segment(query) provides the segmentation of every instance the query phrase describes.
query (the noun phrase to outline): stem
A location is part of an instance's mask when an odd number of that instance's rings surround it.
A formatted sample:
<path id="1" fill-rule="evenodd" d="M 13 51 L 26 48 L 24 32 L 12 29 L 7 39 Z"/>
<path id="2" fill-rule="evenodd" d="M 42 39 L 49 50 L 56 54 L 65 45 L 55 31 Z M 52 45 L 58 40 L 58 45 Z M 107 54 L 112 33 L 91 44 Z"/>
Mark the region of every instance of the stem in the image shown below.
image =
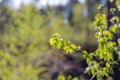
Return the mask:
<path id="1" fill-rule="evenodd" d="M 100 71 L 98 72 L 92 76 L 90 80 L 93 80 L 94 78 Z"/>

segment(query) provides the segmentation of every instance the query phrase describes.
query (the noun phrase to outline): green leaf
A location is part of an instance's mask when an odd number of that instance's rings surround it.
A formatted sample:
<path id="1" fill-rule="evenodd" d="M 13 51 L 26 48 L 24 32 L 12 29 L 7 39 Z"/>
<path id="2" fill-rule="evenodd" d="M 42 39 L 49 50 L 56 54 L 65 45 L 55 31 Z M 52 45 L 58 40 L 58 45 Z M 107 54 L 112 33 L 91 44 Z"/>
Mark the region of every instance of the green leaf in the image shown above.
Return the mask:
<path id="1" fill-rule="evenodd" d="M 120 37 L 117 41 L 120 46 Z"/>
<path id="2" fill-rule="evenodd" d="M 114 14 L 116 10 L 115 8 L 111 8 L 110 10 L 112 14 Z"/>
<path id="3" fill-rule="evenodd" d="M 59 76 L 57 80 L 65 80 L 65 78 L 62 74 L 61 76 Z"/>
<path id="4" fill-rule="evenodd" d="M 75 77 L 71 80 L 80 80 L 76 77 Z"/>
<path id="5" fill-rule="evenodd" d="M 117 0 L 116 3 L 118 9 L 120 12 L 120 0 Z"/>
<path id="6" fill-rule="evenodd" d="M 110 31 L 106 30 L 102 33 L 104 34 L 104 38 L 106 41 L 111 40 L 113 39 L 113 35 Z"/>
<path id="7" fill-rule="evenodd" d="M 102 79 L 101 75 L 97 75 L 97 80 L 102 80 Z"/>
<path id="8" fill-rule="evenodd" d="M 114 33 L 117 33 L 117 26 L 112 26 L 111 28 L 110 26 L 110 31 Z"/>
<path id="9" fill-rule="evenodd" d="M 103 4 L 99 4 L 98 9 L 101 9 L 104 5 Z"/>
<path id="10" fill-rule="evenodd" d="M 50 38 L 49 42 L 51 46 L 53 46 L 55 42 L 54 38 Z"/>
<path id="11" fill-rule="evenodd" d="M 109 73 L 114 74 L 114 72 L 112 68 L 110 67 L 108 68 L 107 68 Z"/>
<path id="12" fill-rule="evenodd" d="M 52 36 L 55 37 L 60 37 L 62 36 L 58 33 L 56 33 Z"/>
<path id="13" fill-rule="evenodd" d="M 78 45 L 76 48 L 77 51 L 81 49 L 80 45 L 79 47 Z"/>
<path id="14" fill-rule="evenodd" d="M 100 37 L 99 42 L 100 46 L 103 47 L 104 47 L 105 43 L 105 42 L 102 37 L 101 39 Z"/>
<path id="15" fill-rule="evenodd" d="M 107 68 L 111 66 L 110 65 L 109 63 L 106 63 L 106 66 Z"/>
<path id="16" fill-rule="evenodd" d="M 73 49 L 76 49 L 76 46 L 73 44 L 72 44 L 69 46 Z"/>
<path id="17" fill-rule="evenodd" d="M 88 56 L 88 52 L 84 50 L 82 53 L 84 58 L 86 58 Z"/>

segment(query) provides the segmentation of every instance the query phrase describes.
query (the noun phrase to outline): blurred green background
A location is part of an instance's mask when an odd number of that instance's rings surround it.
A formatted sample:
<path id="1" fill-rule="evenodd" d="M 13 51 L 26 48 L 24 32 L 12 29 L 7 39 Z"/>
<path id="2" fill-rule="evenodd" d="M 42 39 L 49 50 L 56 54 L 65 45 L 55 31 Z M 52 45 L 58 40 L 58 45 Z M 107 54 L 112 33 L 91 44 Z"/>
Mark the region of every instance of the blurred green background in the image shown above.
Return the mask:
<path id="1" fill-rule="evenodd" d="M 59 75 L 63 75 L 67 77 L 67 80 L 73 80 L 70 78 L 74 77 L 78 77 L 81 80 L 89 80 L 89 76 L 86 74 L 84 74 L 84 68 L 87 66 L 80 52 L 77 52 L 74 54 L 65 55 L 64 52 L 56 49 L 53 49 L 49 44 L 49 39 L 56 32 L 62 35 L 64 38 L 69 40 L 77 45 L 79 45 L 84 49 L 88 50 L 89 51 L 93 51 L 95 50 L 97 46 L 97 42 L 94 35 L 95 31 L 95 27 L 91 24 L 94 19 L 95 14 L 100 13 L 105 13 L 106 11 L 104 7 L 100 10 L 96 9 L 100 3 L 105 3 L 104 0 L 83 0 L 82 4 L 80 1 L 75 0 L 71 0 L 70 3 L 64 6 L 60 5 L 54 6 L 49 6 L 46 8 L 37 8 L 34 4 L 40 1 L 38 0 L 34 0 L 30 3 L 26 5 L 27 4 L 22 3 L 20 8 L 13 7 L 13 5 L 18 3 L 11 4 L 13 0 L 1 0 L 0 3 L 0 80 L 56 80 Z M 64 79 L 57 79 L 59 80 L 63 80 Z M 76 80 L 78 79 L 73 79 Z"/>

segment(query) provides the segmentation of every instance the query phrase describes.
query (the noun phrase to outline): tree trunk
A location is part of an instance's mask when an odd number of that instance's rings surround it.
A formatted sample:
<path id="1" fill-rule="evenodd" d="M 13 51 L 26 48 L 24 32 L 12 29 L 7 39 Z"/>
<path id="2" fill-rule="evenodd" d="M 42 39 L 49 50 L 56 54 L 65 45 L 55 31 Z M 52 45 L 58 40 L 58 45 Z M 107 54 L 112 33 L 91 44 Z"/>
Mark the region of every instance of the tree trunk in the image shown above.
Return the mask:
<path id="1" fill-rule="evenodd" d="M 114 16 L 118 16 L 118 12 L 119 14 L 116 4 L 116 0 L 113 0 L 113 2 L 110 2 L 110 0 L 107 0 L 107 26 L 108 28 L 113 25 L 110 21 Z M 114 9 L 116 11 L 112 11 L 115 13 L 112 13 L 111 9 Z"/>
<path id="2" fill-rule="evenodd" d="M 119 12 L 117 8 L 116 3 L 117 0 L 113 0 L 113 2 L 110 2 L 110 0 L 107 0 L 107 26 L 109 30 L 110 27 L 111 26 L 117 23 L 116 22 L 115 23 L 113 23 L 110 21 L 114 16 L 118 16 L 119 17 Z M 120 71 L 119 71 L 119 67 L 115 65 L 113 66 L 114 74 L 113 74 L 113 78 L 114 80 L 120 80 Z M 117 40 L 118 39 L 117 33 L 116 34 L 114 34 L 113 41 L 116 42 L 117 45 L 118 45 Z M 115 51 L 113 56 L 114 56 L 114 60 L 118 60 L 118 56 Z M 112 13 L 111 9 L 112 9 L 116 11 L 113 11 L 113 13 Z M 114 14 L 113 14 L 114 13 Z"/>

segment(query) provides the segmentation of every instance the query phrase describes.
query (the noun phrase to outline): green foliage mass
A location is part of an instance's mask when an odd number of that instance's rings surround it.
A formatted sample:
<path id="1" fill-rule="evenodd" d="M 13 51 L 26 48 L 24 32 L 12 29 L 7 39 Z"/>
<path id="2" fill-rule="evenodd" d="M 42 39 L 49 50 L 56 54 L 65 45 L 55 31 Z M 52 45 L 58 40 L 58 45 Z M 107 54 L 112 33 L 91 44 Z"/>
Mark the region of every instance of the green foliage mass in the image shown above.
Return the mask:
<path id="1" fill-rule="evenodd" d="M 114 21 L 113 24 L 115 25 L 111 26 L 108 30 L 107 26 L 106 15 L 104 14 L 98 14 L 97 16 L 96 14 L 95 21 L 93 23 L 94 27 L 95 25 L 97 29 L 97 31 L 95 35 L 97 39 L 98 43 L 98 48 L 94 51 L 96 52 L 88 53 L 87 51 L 83 51 L 82 53 L 84 58 L 86 61 L 88 65 L 88 66 L 85 71 L 86 72 L 89 74 L 93 75 L 92 76 L 90 80 L 91 80 L 95 77 L 98 79 L 96 80 L 101 80 L 105 79 L 112 80 L 112 78 L 111 74 L 114 74 L 113 67 L 116 66 L 114 65 L 119 66 L 120 56 L 119 54 L 120 50 L 120 46 L 118 46 L 117 43 L 120 45 L 120 39 L 118 39 L 118 42 L 113 41 L 114 34 L 118 33 L 118 26 L 117 24 L 116 26 Z M 65 45 L 69 43 L 69 41 L 65 42 L 67 41 L 60 38 L 62 37 L 57 33 L 58 34 L 54 34 L 53 38 L 50 38 L 50 42 L 51 46 L 56 47 L 59 49 L 63 48 L 62 49 L 67 53 L 72 53 L 78 50 L 80 50 L 80 48 L 79 48 L 70 42 L 70 45 L 69 45 Z M 118 55 L 118 59 L 117 60 L 114 58 L 114 54 L 117 54 Z M 119 22 L 119 18 L 115 17 L 115 19 L 117 22 L 118 25 Z M 71 45 L 74 45 L 74 48 L 70 46 Z M 68 51 L 66 47 L 71 51 Z M 64 45 L 65 47 L 64 47 L 62 46 L 62 48 L 61 45 Z M 65 79 L 60 79 L 63 80 Z M 112 18 L 111 21 L 112 22 Z"/>
<path id="2" fill-rule="evenodd" d="M 51 40 L 49 41 L 51 46 L 56 47 L 59 49 L 61 49 L 65 50 L 66 53 L 72 53 L 78 50 L 80 50 L 80 46 L 77 46 L 72 43 L 68 40 L 64 40 L 60 37 L 62 36 L 57 33 L 56 33 L 52 36 L 54 37 L 49 39 Z"/>

